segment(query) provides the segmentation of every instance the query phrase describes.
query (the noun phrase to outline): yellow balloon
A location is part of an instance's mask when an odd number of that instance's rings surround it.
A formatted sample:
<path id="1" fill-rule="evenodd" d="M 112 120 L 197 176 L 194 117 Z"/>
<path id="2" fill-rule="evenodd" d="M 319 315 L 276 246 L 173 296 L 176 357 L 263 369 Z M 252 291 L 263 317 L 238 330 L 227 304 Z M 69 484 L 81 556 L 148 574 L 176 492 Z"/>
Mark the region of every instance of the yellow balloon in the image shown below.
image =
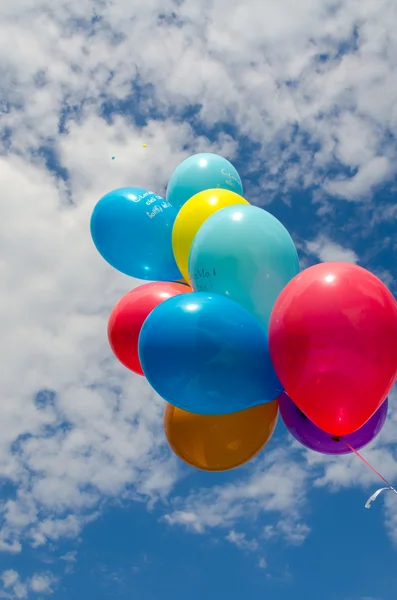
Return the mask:
<path id="1" fill-rule="evenodd" d="M 191 413 L 167 403 L 164 414 L 164 431 L 169 444 L 174 453 L 182 460 L 191 466 L 201 470 L 210 471 L 226 471 L 245 464 L 259 453 L 272 437 L 276 426 L 278 414 L 278 400 L 269 403 L 252 407 L 239 412 L 225 415 L 200 415 Z"/>
<path id="2" fill-rule="evenodd" d="M 188 266 L 189 253 L 195 236 L 203 223 L 213 214 L 219 210 L 226 207 L 239 204 L 249 204 L 249 202 L 239 195 L 229 190 L 217 188 L 203 191 L 193 196 L 183 205 L 178 214 L 174 223 L 172 235 L 172 243 L 175 260 L 181 273 L 187 281 L 189 281 Z"/>

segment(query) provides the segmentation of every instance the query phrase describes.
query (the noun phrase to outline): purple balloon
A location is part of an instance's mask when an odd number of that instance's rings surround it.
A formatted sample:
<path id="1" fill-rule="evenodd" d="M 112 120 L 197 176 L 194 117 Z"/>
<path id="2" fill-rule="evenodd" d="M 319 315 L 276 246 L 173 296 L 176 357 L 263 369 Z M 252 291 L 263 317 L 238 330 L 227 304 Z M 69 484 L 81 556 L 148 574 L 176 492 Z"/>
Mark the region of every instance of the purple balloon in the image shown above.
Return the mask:
<path id="1" fill-rule="evenodd" d="M 279 408 L 281 416 L 287 428 L 294 438 L 302 444 L 310 449 L 321 453 L 334 455 L 351 453 L 351 451 L 339 437 L 333 436 L 323 431 L 308 419 L 304 414 L 293 402 L 284 391 L 279 398 Z M 342 438 L 356 450 L 362 448 L 374 439 L 382 429 L 386 419 L 388 408 L 388 399 L 386 399 L 381 406 L 367 422 L 359 429 L 353 433 L 345 436 Z"/>

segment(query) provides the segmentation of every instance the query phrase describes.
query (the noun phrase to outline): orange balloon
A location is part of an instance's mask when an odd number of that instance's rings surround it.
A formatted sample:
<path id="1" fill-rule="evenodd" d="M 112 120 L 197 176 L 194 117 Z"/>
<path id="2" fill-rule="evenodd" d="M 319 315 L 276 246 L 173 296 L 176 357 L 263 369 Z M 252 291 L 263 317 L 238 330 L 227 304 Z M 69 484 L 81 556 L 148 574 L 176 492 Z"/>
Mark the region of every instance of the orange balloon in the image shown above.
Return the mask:
<path id="1" fill-rule="evenodd" d="M 178 457 L 191 466 L 206 471 L 225 471 L 242 465 L 256 456 L 264 447 L 271 438 L 276 427 L 278 412 L 278 400 L 269 403 L 252 407 L 239 412 L 225 415 L 200 415 L 191 413 L 167 403 L 164 414 L 164 428 L 166 437 L 171 448 Z"/>

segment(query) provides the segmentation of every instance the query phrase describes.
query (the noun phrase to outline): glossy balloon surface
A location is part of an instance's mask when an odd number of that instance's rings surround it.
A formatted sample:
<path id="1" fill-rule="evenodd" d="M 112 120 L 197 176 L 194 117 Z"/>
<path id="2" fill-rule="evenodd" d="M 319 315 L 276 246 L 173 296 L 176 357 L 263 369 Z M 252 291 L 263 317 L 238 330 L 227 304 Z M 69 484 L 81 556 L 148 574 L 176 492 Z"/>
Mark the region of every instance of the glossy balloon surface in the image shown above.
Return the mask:
<path id="1" fill-rule="evenodd" d="M 335 262 L 316 265 L 303 271 L 284 288 L 276 302 L 271 318 L 269 332 L 269 342 L 273 363 L 286 392 L 307 417 L 321 429 L 333 435 L 343 436 L 354 432 L 365 424 L 386 399 L 396 379 L 397 373 L 397 304 L 391 293 L 376 276 L 359 266 L 348 263 Z"/>
<path id="2" fill-rule="evenodd" d="M 182 460 L 195 468 L 207 471 L 223 471 L 235 468 L 246 463 L 256 456 L 266 445 L 272 437 L 277 422 L 278 410 L 277 400 L 266 404 L 255 406 L 239 412 L 226 415 L 213 416 L 199 415 L 182 410 L 169 404 L 166 405 L 164 416 L 164 426 L 166 437 L 173 452 Z"/>
<path id="3" fill-rule="evenodd" d="M 230 190 L 238 194 L 243 195 L 243 188 L 240 176 L 235 168 L 228 160 L 221 156 L 211 153 L 200 153 L 189 157 L 179 164 L 173 173 L 168 183 L 166 196 L 168 201 L 178 210 L 194 195 L 204 190 L 218 188 Z"/>
<path id="4" fill-rule="evenodd" d="M 92 213 L 90 227 L 93 241 L 98 251 L 107 262 L 116 269 L 127 275 L 144 280 L 172 281 L 181 278 L 172 250 L 172 229 L 177 213 L 170 203 L 154 193 L 142 188 L 120 188 L 107 194 L 98 201 Z"/>
<path id="5" fill-rule="evenodd" d="M 152 310 L 161 303 L 175 295 L 187 293 L 192 289 L 180 283 L 158 282 L 153 282 L 136 287 L 125 295 L 116 305 L 113 309 L 108 322 L 108 339 L 113 352 L 123 365 L 138 374 L 143 375 L 138 354 L 138 340 L 143 323 Z"/>
<path id="6" fill-rule="evenodd" d="M 139 340 L 139 355 L 144 374 L 155 391 L 165 400 L 182 409 L 199 414 L 226 414 L 275 400 L 282 391 L 270 359 L 267 337 L 260 325 L 248 312 L 232 300 L 218 295 L 192 292 L 169 299 L 154 309 L 147 318 L 142 328 Z"/>
<path id="7" fill-rule="evenodd" d="M 231 298 L 249 311 L 262 325 L 267 332 L 271 312 L 278 295 L 284 287 L 299 271 L 299 262 L 297 252 L 291 236 L 283 225 L 273 216 L 263 209 L 249 205 L 240 205 L 222 209 L 207 219 L 199 230 L 193 241 L 189 261 L 189 278 L 193 288 L 197 291 L 214 292 Z"/>
<path id="8" fill-rule="evenodd" d="M 203 223 L 214 213 L 226 207 L 230 206 L 243 204 L 248 205 L 249 203 L 241 196 L 229 190 L 228 191 L 220 188 L 202 191 L 191 198 L 183 205 L 178 214 L 173 227 L 172 240 L 174 255 L 178 266 L 185 279 L 189 281 L 188 263 L 191 246 L 196 235 Z"/>

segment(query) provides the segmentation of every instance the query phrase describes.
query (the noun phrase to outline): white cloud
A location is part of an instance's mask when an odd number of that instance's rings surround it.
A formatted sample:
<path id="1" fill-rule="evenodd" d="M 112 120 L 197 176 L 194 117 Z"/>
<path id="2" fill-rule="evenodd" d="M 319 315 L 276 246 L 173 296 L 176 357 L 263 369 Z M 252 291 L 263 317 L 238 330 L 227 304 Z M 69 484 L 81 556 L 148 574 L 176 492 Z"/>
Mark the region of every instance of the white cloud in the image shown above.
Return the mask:
<path id="1" fill-rule="evenodd" d="M 291 519 L 281 520 L 275 525 L 266 525 L 264 529 L 264 537 L 268 540 L 279 537 L 283 537 L 292 545 L 299 546 L 305 541 L 310 532 L 310 529 L 308 525 L 304 523 L 297 522 Z"/>
<path id="2" fill-rule="evenodd" d="M 107 141 L 117 156 L 115 167 L 128 149 L 121 119 L 116 120 L 113 132 L 105 139 L 93 131 L 90 137 L 85 123 L 97 119 L 104 96 L 119 101 L 131 97 L 130 81 L 138 75 L 142 84 L 151 84 L 142 97 L 129 102 L 147 115 L 150 107 L 159 107 L 166 113 L 170 105 L 180 110 L 190 105 L 202 105 L 201 118 L 210 126 L 219 121 L 231 121 L 243 133 L 267 148 L 265 154 L 254 157 L 259 171 L 267 162 L 266 171 L 291 174 L 290 167 L 285 171 L 285 158 L 294 153 L 310 178 L 310 170 L 323 169 L 336 159 L 358 172 L 351 183 L 336 181 L 334 191 L 348 199 L 366 195 L 379 180 L 392 172 L 395 148 L 390 140 L 385 141 L 385 129 L 395 130 L 397 125 L 395 56 L 397 44 L 392 33 L 396 9 L 393 0 L 380 0 L 375 12 L 371 0 L 334 3 L 329 0 L 300 2 L 298 11 L 292 0 L 267 0 L 266 4 L 253 0 L 243 6 L 223 1 L 209 2 L 199 10 L 191 3 L 150 1 L 143 6 L 104 4 L 95 8 L 102 20 L 91 26 L 92 3 L 74 1 L 45 12 L 46 1 L 37 8 L 21 9 L 15 22 L 16 4 L 3 9 L 2 45 L 8 64 L 8 78 L 3 79 L 5 99 L 23 104 L 24 110 L 12 108 L 4 115 L 5 125 L 14 129 L 13 144 L 24 153 L 29 145 L 56 135 L 60 109 L 84 104 L 81 120 L 91 152 L 84 154 L 84 168 L 78 168 L 77 179 L 88 178 L 91 164 L 96 167 L 96 177 L 102 180 L 101 149 Z M 170 167 L 175 164 L 184 144 L 193 142 L 186 130 L 172 133 L 172 123 L 164 123 L 161 129 L 168 134 L 162 147 Z M 302 139 L 291 140 L 291 127 L 299 125 L 320 148 L 308 159 Z M 160 139 L 150 136 L 150 129 L 129 140 L 137 149 L 130 161 L 141 160 L 141 140 L 149 141 L 149 148 L 159 148 Z M 283 155 L 270 145 L 281 139 L 289 142 Z M 86 28 L 73 29 L 69 20 L 74 17 L 86 22 Z M 164 19 L 159 27 L 159 14 L 167 15 L 176 14 L 178 25 Z M 32 73 L 44 73 L 45 86 L 38 87 Z M 146 31 L 156 31 L 155 39 L 148 48 Z M 12 53 L 6 52 L 11 40 L 16 50 Z M 302 173 L 298 168 L 293 178 L 300 180 Z M 87 42 L 88 29 L 92 34 Z"/>
<path id="3" fill-rule="evenodd" d="M 2 573 L 1 578 L 3 585 L 6 589 L 13 586 L 18 581 L 19 577 L 18 573 L 16 571 L 12 570 L 7 570 Z"/>
<path id="4" fill-rule="evenodd" d="M 57 582 L 51 574 L 45 573 L 36 573 L 30 578 L 24 581 L 22 581 L 18 572 L 14 570 L 6 570 L 0 576 L 0 581 L 2 586 L 0 589 L 0 597 L 7 598 L 11 600 L 20 599 L 31 597 L 28 593 L 51 595 L 54 591 L 52 586 Z"/>
<path id="5" fill-rule="evenodd" d="M 73 563 L 77 562 L 77 551 L 71 551 L 61 557 L 61 561 L 62 560 L 68 563 Z"/>
<path id="6" fill-rule="evenodd" d="M 265 558 L 261 557 L 258 562 L 258 564 L 259 568 L 264 570 L 267 569 L 267 562 Z"/>
<path id="7" fill-rule="evenodd" d="M 225 539 L 239 548 L 239 549 L 253 551 L 257 550 L 259 545 L 257 539 L 247 539 L 246 535 L 242 532 L 238 532 L 231 530 L 227 535 Z"/>
<path id="8" fill-rule="evenodd" d="M 197 533 L 201 533 L 219 528 L 232 528 L 236 523 L 245 522 L 263 512 L 267 512 L 271 515 L 271 522 L 264 531 L 263 538 L 280 537 L 290 543 L 295 544 L 303 541 L 309 532 L 309 527 L 301 522 L 301 513 L 306 501 L 306 483 L 308 474 L 301 462 L 299 462 L 286 450 L 278 449 L 258 459 L 255 469 L 245 476 L 240 473 L 237 482 L 203 489 L 193 492 L 186 498 L 175 499 L 170 511 L 164 518 L 169 525 L 178 525 Z M 240 536 L 232 529 L 228 534 L 230 541 L 244 545 L 245 538 Z"/>
<path id="9" fill-rule="evenodd" d="M 387 181 L 389 175 L 391 171 L 391 166 L 388 158 L 382 156 L 373 158 L 361 168 L 358 171 L 354 176 L 349 178 L 341 177 L 327 183 L 325 188 L 331 195 L 340 196 L 348 200 L 365 200 L 371 197 L 371 194 L 376 186 L 383 182 Z"/>
<path id="10" fill-rule="evenodd" d="M 56 582 L 50 575 L 46 574 L 35 574 L 30 580 L 30 587 L 32 591 L 36 593 L 47 594 L 52 594 L 53 592 L 52 585 Z"/>
<path id="11" fill-rule="evenodd" d="M 358 263 L 358 257 L 355 251 L 349 248 L 345 248 L 339 244 L 331 240 L 326 236 L 319 234 L 315 240 L 309 241 L 306 242 L 306 250 L 311 254 L 316 256 L 321 262 L 338 261 L 354 263 Z"/>

